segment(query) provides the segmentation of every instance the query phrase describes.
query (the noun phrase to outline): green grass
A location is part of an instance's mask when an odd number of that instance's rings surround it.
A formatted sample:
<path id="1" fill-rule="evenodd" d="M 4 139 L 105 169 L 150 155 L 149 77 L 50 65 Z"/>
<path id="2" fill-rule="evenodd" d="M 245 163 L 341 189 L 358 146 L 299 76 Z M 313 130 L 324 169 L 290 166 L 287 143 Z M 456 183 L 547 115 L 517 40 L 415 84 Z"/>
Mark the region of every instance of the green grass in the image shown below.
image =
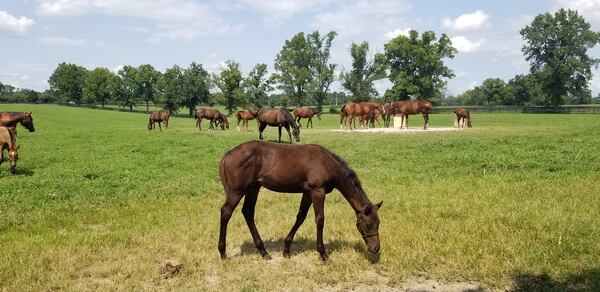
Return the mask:
<path id="1" fill-rule="evenodd" d="M 312 210 L 291 248 L 295 255 L 288 259 L 281 257 L 282 241 L 294 222 L 301 196 L 262 190 L 257 204 L 256 224 L 274 260 L 264 262 L 256 252 L 239 207 L 229 224 L 228 260 L 220 261 L 217 249 L 219 209 L 224 197 L 218 174 L 218 162 L 224 151 L 258 136 L 257 132 L 237 133 L 233 124 L 229 131 L 197 131 L 192 119 L 172 118 L 169 132 L 146 131 L 147 115 L 44 105 L 1 105 L 1 111 L 32 111 L 37 131 L 31 134 L 19 126 L 20 159 L 15 176 L 10 174 L 6 161 L 0 168 L 0 290 L 149 290 L 178 289 L 201 290 L 342 289 L 375 285 L 397 287 L 410 278 L 433 278 L 442 281 L 475 281 L 493 289 L 542 287 L 560 290 L 567 288 L 600 289 L 600 117 L 595 115 L 550 115 L 486 114 L 474 115 L 474 128 L 466 131 L 391 134 L 330 132 L 339 127 L 338 115 L 324 115 L 324 121 L 314 121 L 316 129 L 301 131 L 302 143 L 319 143 L 344 157 L 358 174 L 371 201 L 385 201 L 380 211 L 382 251 L 379 261 L 370 258 L 355 226 L 354 213 L 337 190 L 328 196 L 325 209 L 326 219 L 324 236 L 331 260 L 323 264 L 315 250 L 315 229 Z M 184 264 L 181 275 L 163 280 L 160 266 L 165 259 L 176 259 Z M 431 127 L 450 127 L 453 123 L 451 115 L 431 115 Z M 267 129 L 267 139 L 276 139 L 276 128 Z M 411 126 L 422 126 L 422 118 L 413 116 Z"/>

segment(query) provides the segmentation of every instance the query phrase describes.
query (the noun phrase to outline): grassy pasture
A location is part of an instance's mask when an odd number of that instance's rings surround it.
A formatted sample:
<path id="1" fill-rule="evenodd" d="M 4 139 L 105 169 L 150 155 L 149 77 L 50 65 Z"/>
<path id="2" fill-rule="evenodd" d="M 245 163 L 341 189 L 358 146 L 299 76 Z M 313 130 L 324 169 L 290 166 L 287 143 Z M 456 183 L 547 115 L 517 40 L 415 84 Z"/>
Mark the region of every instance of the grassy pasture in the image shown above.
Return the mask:
<path id="1" fill-rule="evenodd" d="M 434 278 L 443 282 L 474 281 L 492 289 L 600 289 L 600 115 L 552 115 L 484 114 L 473 116 L 474 129 L 462 131 L 394 134 L 330 132 L 338 127 L 338 115 L 324 115 L 323 121 L 314 121 L 316 129 L 302 130 L 301 143 L 319 143 L 344 157 L 358 174 L 371 201 L 385 201 L 380 211 L 382 250 L 380 258 L 369 257 L 355 225 L 354 213 L 336 190 L 326 200 L 325 238 L 331 261 L 322 263 L 315 249 L 315 229 L 312 209 L 292 246 L 293 257 L 282 258 L 283 239 L 294 222 L 301 196 L 260 191 L 255 222 L 274 260 L 264 262 L 257 253 L 239 207 L 230 221 L 228 239 L 228 261 L 220 261 L 217 249 L 219 210 L 224 198 L 218 175 L 218 161 L 224 152 L 242 142 L 257 138 L 258 132 L 236 133 L 234 123 L 229 131 L 197 131 L 192 119 L 172 118 L 169 132 L 146 131 L 147 115 L 42 105 L 1 105 L 1 111 L 32 111 L 37 131 L 31 134 L 19 126 L 20 159 L 16 175 L 10 175 L 6 161 L 0 168 L 0 290 L 155 290 L 159 289 L 220 290 L 295 290 L 399 287 L 409 279 Z M 168 280 L 160 275 L 164 259 L 176 259 L 184 264 L 181 274 Z M 452 115 L 431 115 L 431 127 L 452 127 Z M 412 117 L 411 126 L 423 126 L 421 117 Z M 267 139 L 276 139 L 276 128 L 267 129 Z"/>

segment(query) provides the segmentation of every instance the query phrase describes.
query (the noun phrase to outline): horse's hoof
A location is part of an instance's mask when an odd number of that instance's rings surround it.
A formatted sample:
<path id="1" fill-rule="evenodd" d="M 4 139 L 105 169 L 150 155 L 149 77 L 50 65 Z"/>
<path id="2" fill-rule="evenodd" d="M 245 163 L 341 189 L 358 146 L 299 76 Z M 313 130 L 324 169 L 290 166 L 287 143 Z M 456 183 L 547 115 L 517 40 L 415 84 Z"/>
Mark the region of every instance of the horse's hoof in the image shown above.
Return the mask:
<path id="1" fill-rule="evenodd" d="M 322 262 L 323 261 L 327 261 L 329 260 L 329 256 L 325 253 L 321 254 L 320 254 Z"/>
<path id="2" fill-rule="evenodd" d="M 220 254 L 221 260 L 226 260 L 227 258 L 227 257 L 226 253 L 222 253 Z"/>
<path id="3" fill-rule="evenodd" d="M 267 260 L 271 260 L 273 258 L 267 253 L 262 256 L 263 258 L 263 259 Z"/>
<path id="4" fill-rule="evenodd" d="M 290 258 L 291 256 L 291 255 L 290 251 L 283 251 L 283 256 L 286 258 Z"/>

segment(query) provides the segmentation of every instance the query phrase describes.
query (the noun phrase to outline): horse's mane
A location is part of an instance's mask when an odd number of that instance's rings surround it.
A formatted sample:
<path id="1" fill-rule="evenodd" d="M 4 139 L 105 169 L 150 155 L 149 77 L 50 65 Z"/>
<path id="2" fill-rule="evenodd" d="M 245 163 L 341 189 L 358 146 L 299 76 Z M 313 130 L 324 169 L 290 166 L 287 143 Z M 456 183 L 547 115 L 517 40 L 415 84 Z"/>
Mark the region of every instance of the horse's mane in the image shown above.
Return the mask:
<path id="1" fill-rule="evenodd" d="M 325 148 L 319 145 L 316 145 L 327 153 L 336 161 L 338 165 L 338 169 L 343 178 L 350 180 L 355 188 L 356 189 L 356 193 L 359 197 L 359 199 L 367 203 L 370 203 L 370 201 L 364 192 L 362 185 L 355 171 L 351 169 L 347 162 L 336 154 Z"/>

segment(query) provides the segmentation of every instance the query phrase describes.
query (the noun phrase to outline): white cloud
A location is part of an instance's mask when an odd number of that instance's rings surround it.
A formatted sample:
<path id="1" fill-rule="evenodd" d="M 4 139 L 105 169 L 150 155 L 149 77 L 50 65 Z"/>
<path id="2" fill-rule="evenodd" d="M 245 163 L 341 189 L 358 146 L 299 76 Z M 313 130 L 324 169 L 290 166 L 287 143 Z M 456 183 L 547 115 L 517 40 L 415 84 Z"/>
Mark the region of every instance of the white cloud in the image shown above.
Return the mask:
<path id="1" fill-rule="evenodd" d="M 386 38 L 390 39 L 394 38 L 399 35 L 408 36 L 410 31 L 413 29 L 409 27 L 410 28 L 402 29 L 396 29 L 392 31 L 385 33 Z"/>
<path id="2" fill-rule="evenodd" d="M 4 11 L 0 10 L 0 35 L 20 35 L 26 32 L 27 29 L 35 23 L 32 19 L 22 16 L 17 18 L 11 15 Z"/>
<path id="3" fill-rule="evenodd" d="M 343 35 L 354 35 L 369 32 L 373 33 L 379 31 L 383 34 L 392 30 L 404 24 L 401 15 L 412 8 L 408 4 L 400 0 L 384 0 L 376 1 L 356 0 L 349 2 L 345 2 L 335 9 L 331 9 L 330 11 L 321 13 L 316 16 L 312 24 L 313 28 L 321 30 L 334 30 Z"/>
<path id="4" fill-rule="evenodd" d="M 576 10 L 587 18 L 592 21 L 600 21 L 600 0 L 555 0 L 555 4 L 556 8 L 564 8 L 569 9 Z"/>
<path id="5" fill-rule="evenodd" d="M 154 38 L 165 39 L 176 39 L 191 40 L 199 37 L 214 36 L 225 36 L 239 32 L 244 29 L 244 25 L 229 25 L 208 5 L 189 0 L 158 0 L 154 1 L 136 0 L 40 0 L 37 12 L 43 15 L 58 17 L 87 15 L 94 14 L 135 18 L 153 21 L 157 28 L 151 30 Z"/>
<path id="6" fill-rule="evenodd" d="M 243 7 L 249 7 L 265 15 L 264 21 L 268 24 L 273 25 L 279 25 L 282 20 L 289 18 L 297 14 L 307 11 L 315 10 L 328 5 L 336 1 L 337 0 L 235 0 Z"/>
<path id="7" fill-rule="evenodd" d="M 442 23 L 443 27 L 458 31 L 478 30 L 484 27 L 488 24 L 489 15 L 479 10 L 472 13 L 464 14 L 453 20 L 447 17 L 442 19 Z"/>
<path id="8" fill-rule="evenodd" d="M 479 50 L 481 48 L 485 41 L 485 39 L 481 39 L 477 41 L 472 41 L 463 36 L 456 36 L 451 38 L 452 46 L 456 48 L 460 53 L 466 53 L 475 52 Z"/>

